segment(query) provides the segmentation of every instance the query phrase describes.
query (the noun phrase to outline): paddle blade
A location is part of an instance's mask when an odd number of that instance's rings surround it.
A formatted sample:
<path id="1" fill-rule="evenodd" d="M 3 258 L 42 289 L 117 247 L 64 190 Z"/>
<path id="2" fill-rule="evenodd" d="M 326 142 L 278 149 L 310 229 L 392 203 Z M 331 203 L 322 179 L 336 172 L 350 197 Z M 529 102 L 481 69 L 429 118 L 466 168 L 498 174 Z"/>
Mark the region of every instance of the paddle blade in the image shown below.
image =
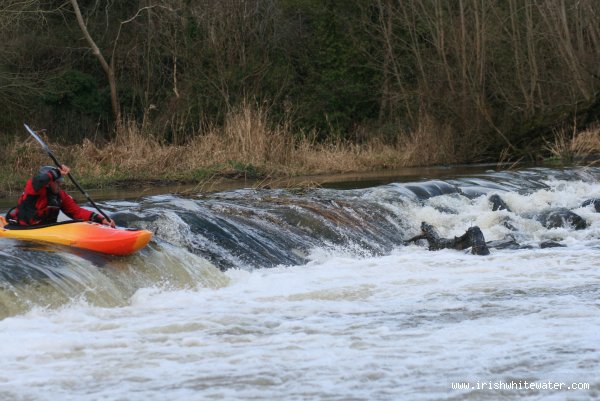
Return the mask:
<path id="1" fill-rule="evenodd" d="M 37 142 L 39 142 L 42 147 L 44 148 L 44 150 L 48 152 L 49 151 L 49 147 L 45 143 L 27 124 L 24 124 L 24 126 L 29 133 L 31 135 L 35 138 Z"/>

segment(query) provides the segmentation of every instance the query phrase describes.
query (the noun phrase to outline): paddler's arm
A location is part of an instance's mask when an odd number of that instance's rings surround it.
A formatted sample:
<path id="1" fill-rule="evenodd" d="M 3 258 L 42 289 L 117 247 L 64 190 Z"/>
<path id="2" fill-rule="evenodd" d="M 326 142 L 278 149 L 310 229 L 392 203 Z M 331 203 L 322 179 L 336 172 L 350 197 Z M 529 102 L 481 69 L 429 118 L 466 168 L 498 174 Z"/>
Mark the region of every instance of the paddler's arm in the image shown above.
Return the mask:
<path id="1" fill-rule="evenodd" d="M 105 218 L 103 216 L 89 210 L 80 207 L 75 201 L 72 197 L 63 190 L 60 191 L 61 203 L 61 210 L 69 217 L 73 219 L 96 222 L 101 224 L 110 226 L 114 228 L 115 226 L 114 222 L 110 222 Z"/>
<path id="2" fill-rule="evenodd" d="M 116 227 L 114 220 L 108 221 L 107 219 L 100 215 L 94 212 L 92 212 L 93 215 L 90 221 L 94 221 L 111 227 L 114 228 Z"/>

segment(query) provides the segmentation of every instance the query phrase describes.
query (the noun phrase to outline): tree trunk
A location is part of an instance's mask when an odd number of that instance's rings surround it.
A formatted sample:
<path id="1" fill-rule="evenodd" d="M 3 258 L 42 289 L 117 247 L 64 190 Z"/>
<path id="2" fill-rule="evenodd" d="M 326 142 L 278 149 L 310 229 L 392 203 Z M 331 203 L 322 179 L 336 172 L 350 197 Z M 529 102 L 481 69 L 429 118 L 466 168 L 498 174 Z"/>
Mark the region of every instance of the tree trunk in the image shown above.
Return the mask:
<path id="1" fill-rule="evenodd" d="M 111 59 L 111 63 L 109 65 L 89 33 L 86 25 L 79 8 L 77 0 L 70 0 L 70 1 L 75 12 L 77 21 L 80 28 L 94 55 L 99 61 L 107 77 L 110 89 L 111 103 L 114 121 L 117 126 L 119 126 L 121 121 L 120 109 L 118 99 L 116 81 L 114 71 L 114 59 Z"/>

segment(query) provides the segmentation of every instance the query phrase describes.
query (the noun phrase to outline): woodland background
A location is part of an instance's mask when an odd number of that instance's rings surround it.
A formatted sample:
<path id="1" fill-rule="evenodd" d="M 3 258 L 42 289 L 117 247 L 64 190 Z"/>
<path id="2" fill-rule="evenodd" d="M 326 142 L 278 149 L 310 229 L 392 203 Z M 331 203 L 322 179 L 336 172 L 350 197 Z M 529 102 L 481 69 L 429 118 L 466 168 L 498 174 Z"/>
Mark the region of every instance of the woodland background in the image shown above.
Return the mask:
<path id="1" fill-rule="evenodd" d="M 130 157 L 144 145 L 161 157 L 183 157 L 167 149 L 198 146 L 196 158 L 230 151 L 234 153 L 209 162 L 188 163 L 187 172 L 224 162 L 260 166 L 277 155 L 279 165 L 293 164 L 290 154 L 304 149 L 345 150 L 354 158 L 366 146 L 378 155 L 389 151 L 391 156 L 378 167 L 524 159 L 537 160 L 572 146 L 580 133 L 597 141 L 600 112 L 600 2 L 593 0 L 452 0 L 150 0 L 128 1 L 106 0 L 3 0 L 0 4 L 0 131 L 4 147 L 14 148 L 4 163 L 19 167 L 24 122 L 46 130 L 54 143 L 83 149 L 80 169 L 88 159 L 106 165 L 119 162 L 99 156 L 105 148 L 116 154 L 120 146 L 128 149 Z"/>

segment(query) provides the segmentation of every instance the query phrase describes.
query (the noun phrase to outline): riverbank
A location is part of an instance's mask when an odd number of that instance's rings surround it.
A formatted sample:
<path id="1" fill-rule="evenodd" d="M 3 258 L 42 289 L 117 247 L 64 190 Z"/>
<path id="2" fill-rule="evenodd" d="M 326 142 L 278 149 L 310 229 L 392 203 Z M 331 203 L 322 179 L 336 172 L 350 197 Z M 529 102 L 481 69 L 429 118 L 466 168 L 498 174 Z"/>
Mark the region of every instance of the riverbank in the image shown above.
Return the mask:
<path id="1" fill-rule="evenodd" d="M 425 125 L 410 133 L 399 132 L 392 140 L 374 136 L 358 143 L 342 140 L 319 142 L 309 135 L 293 134 L 286 124 L 269 125 L 265 114 L 260 110 L 242 109 L 229 116 L 223 127 L 210 129 L 183 145 L 165 144 L 133 123 L 124 125 L 113 140 L 100 144 L 87 139 L 77 145 L 60 145 L 47 133 L 40 133 L 61 162 L 70 166 L 74 175 L 84 188 L 139 188 L 151 186 L 180 185 L 193 188 L 197 191 L 207 191 L 223 182 L 251 182 L 253 187 L 305 187 L 322 184 L 322 175 L 355 174 L 391 171 L 408 168 L 469 164 L 476 164 L 480 161 L 452 140 L 452 136 L 432 125 Z M 5 145 L 4 158 L 0 165 L 0 198 L 13 198 L 21 192 L 24 182 L 42 165 L 52 164 L 50 160 L 33 138 L 16 139 Z M 544 151 L 555 162 L 569 164 L 600 153 L 600 127 L 582 132 L 557 132 L 552 142 L 547 142 Z M 505 167 L 524 159 L 513 161 L 509 155 L 498 155 L 496 163 L 508 163 Z"/>
<path id="2" fill-rule="evenodd" d="M 311 175 L 305 175 L 290 177 L 248 178 L 235 178 L 215 177 L 209 180 L 198 182 L 144 181 L 132 182 L 130 186 L 126 186 L 121 182 L 99 188 L 95 187 L 86 187 L 86 191 L 96 201 L 120 199 L 127 200 L 133 200 L 142 197 L 165 194 L 194 195 L 201 193 L 211 193 L 229 191 L 245 188 L 264 189 L 286 188 L 302 191 L 318 188 L 345 189 L 356 189 L 382 185 L 394 182 L 419 181 L 425 179 L 446 179 L 464 175 L 475 175 L 482 174 L 491 170 L 500 170 L 517 167 L 511 164 L 471 164 L 465 165 L 418 167 L 409 167 L 376 171 Z M 0 210 L 6 209 L 12 206 L 21 192 L 0 195 Z M 81 194 L 71 183 L 67 181 L 67 187 L 70 194 L 83 203 L 85 199 Z M 529 166 L 525 164 L 518 164 L 521 168 Z"/>
<path id="3" fill-rule="evenodd" d="M 449 137 L 442 141 L 432 135 L 436 130 L 426 125 L 410 135 L 398 133 L 397 137 L 384 139 L 373 135 L 367 140 L 353 142 L 341 139 L 318 142 L 316 135 L 293 132 L 287 123 L 270 124 L 265 111 L 248 107 L 230 113 L 223 126 L 206 129 L 182 145 L 165 143 L 152 134 L 152 128 L 143 129 L 134 123 L 123 124 L 113 140 L 103 144 L 86 139 L 80 144 L 67 146 L 57 144 L 49 133 L 39 133 L 62 162 L 70 166 L 83 185 L 93 187 L 144 185 L 155 183 L 193 183 L 200 184 L 218 179 L 279 179 L 300 176 L 374 171 L 414 166 L 463 163 L 473 161 L 451 150 L 454 146 Z M 31 137 L 5 145 L 5 160 L 0 178 L 3 190 L 11 192 L 14 185 L 18 186 L 42 165 L 50 164 L 50 160 Z"/>

